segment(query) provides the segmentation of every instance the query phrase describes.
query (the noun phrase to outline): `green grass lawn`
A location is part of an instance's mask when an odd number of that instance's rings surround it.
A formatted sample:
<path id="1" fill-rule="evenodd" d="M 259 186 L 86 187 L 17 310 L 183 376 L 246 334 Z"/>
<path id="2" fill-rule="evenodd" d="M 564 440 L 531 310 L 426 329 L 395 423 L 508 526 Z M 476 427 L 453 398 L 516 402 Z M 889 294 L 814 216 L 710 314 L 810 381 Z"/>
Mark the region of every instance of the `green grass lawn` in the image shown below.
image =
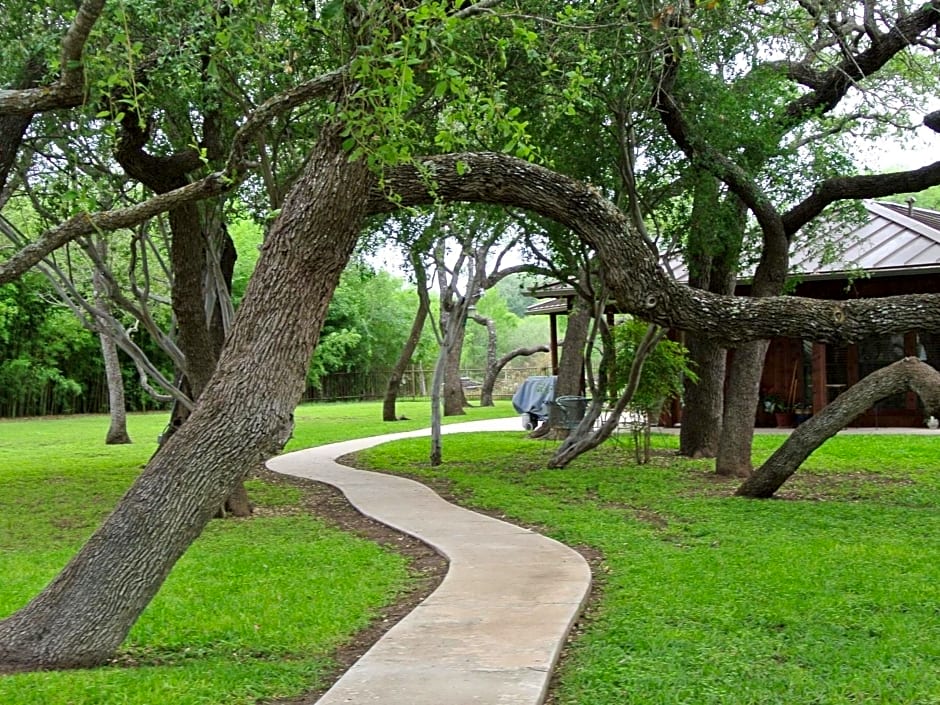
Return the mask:
<path id="1" fill-rule="evenodd" d="M 133 629 L 114 666 L 99 669 L 0 676 L 0 702 L 4 705 L 177 705 L 251 703 L 298 694 L 321 685 L 330 664 L 330 653 L 413 582 L 403 558 L 329 527 L 304 513 L 213 522 L 172 571 L 165 585 Z M 18 609 L 50 580 L 113 507 L 154 450 L 167 420 L 164 414 L 131 415 L 128 423 L 133 445 L 104 446 L 107 417 L 85 416 L 0 421 L 0 618 Z M 397 409 L 411 420 L 383 424 L 379 403 L 305 405 L 297 409 L 295 435 L 287 450 L 346 439 L 419 428 L 428 425 L 428 402 L 402 402 Z M 263 508 L 287 508 L 298 504 L 301 490 L 254 480 L 248 484 L 253 500 Z M 471 409 L 469 415 L 450 422 L 513 414 L 506 401 L 494 409 Z"/>
<path id="2" fill-rule="evenodd" d="M 648 466 L 634 466 L 630 446 L 617 441 L 559 471 L 543 469 L 555 443 L 527 440 L 521 432 L 450 437 L 443 467 L 429 469 L 423 444 L 405 440 L 360 453 L 360 463 L 430 479 L 470 505 L 500 512 L 569 544 L 598 548 L 604 559 L 596 571 L 600 592 L 560 672 L 557 705 L 808 703 L 829 705 L 854 703 L 924 705 L 940 703 L 940 436 L 839 436 L 829 441 L 783 489 L 785 499 L 758 501 L 731 497 L 737 483 L 712 477 L 707 462 L 679 460 L 671 454 L 675 436 L 656 436 L 659 453 Z M 754 457 L 765 458 L 783 439 L 779 436 L 758 436 Z"/>

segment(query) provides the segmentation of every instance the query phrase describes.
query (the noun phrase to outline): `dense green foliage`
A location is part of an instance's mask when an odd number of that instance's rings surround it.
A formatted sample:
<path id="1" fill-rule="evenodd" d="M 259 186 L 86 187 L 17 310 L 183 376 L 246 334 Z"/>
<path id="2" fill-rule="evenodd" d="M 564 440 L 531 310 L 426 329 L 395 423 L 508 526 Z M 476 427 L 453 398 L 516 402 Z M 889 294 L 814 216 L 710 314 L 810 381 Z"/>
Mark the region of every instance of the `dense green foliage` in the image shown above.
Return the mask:
<path id="1" fill-rule="evenodd" d="M 401 280 L 384 271 L 376 271 L 363 264 L 353 263 L 344 273 L 332 300 L 308 376 L 310 383 L 317 385 L 321 377 L 336 372 L 385 373 L 397 360 L 409 331 L 418 302 L 414 288 L 406 288 Z M 426 348 L 430 343 L 428 331 Z"/>
<path id="2" fill-rule="evenodd" d="M 601 553 L 594 567 L 599 590 L 563 663 L 554 702 L 566 705 L 816 703 L 930 703 L 940 698 L 940 675 L 935 666 L 940 655 L 935 606 L 940 598 L 940 466 L 933 436 L 839 436 L 818 450 L 787 487 L 782 501 L 754 501 L 731 497 L 736 480 L 720 480 L 705 472 L 705 463 L 674 458 L 675 436 L 655 436 L 662 454 L 651 465 L 635 466 L 630 449 L 615 440 L 560 471 L 542 469 L 551 449 L 518 433 L 453 438 L 444 466 L 428 469 L 422 444 L 402 441 L 360 453 L 360 462 L 444 484 L 466 504 L 507 515 L 571 545 L 589 547 Z M 757 455 L 764 456 L 780 443 L 781 436 L 757 436 Z"/>
<path id="3" fill-rule="evenodd" d="M 632 407 L 655 415 L 666 400 L 681 396 L 685 378 L 696 379 L 695 372 L 690 366 L 686 350 L 682 344 L 663 337 L 645 358 L 640 378 L 631 402 Z M 627 384 L 636 353 L 646 334 L 648 326 L 640 321 L 632 320 L 615 325 L 611 331 L 616 351 L 615 363 L 611 377 L 611 397 L 615 400 L 622 394 Z"/>
<path id="4" fill-rule="evenodd" d="M 103 412 L 107 410 L 107 397 L 100 346 L 97 336 L 85 329 L 69 309 L 61 303 L 52 287 L 39 274 L 29 274 L 16 282 L 0 287 L 0 417 L 74 413 Z M 136 384 L 137 374 L 133 364 L 125 357 L 122 371 L 125 379 L 127 408 L 132 411 L 159 408 L 159 404 Z M 160 363 L 166 364 L 147 335 L 140 335 L 137 342 Z"/>

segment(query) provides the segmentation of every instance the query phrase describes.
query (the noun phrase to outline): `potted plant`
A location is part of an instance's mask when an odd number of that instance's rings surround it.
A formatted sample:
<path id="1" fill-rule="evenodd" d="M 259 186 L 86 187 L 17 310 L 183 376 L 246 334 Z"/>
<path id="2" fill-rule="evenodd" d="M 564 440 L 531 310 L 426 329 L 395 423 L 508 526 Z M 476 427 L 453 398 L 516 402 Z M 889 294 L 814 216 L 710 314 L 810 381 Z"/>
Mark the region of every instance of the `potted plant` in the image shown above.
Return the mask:
<path id="1" fill-rule="evenodd" d="M 809 419 L 812 415 L 812 405 L 805 403 L 798 403 L 793 408 L 794 420 L 797 426 Z"/>
<path id="2" fill-rule="evenodd" d="M 765 411 L 774 414 L 777 427 L 783 428 L 792 426 L 792 421 L 788 405 L 784 399 L 777 394 L 771 393 L 764 397 L 762 404 Z"/>

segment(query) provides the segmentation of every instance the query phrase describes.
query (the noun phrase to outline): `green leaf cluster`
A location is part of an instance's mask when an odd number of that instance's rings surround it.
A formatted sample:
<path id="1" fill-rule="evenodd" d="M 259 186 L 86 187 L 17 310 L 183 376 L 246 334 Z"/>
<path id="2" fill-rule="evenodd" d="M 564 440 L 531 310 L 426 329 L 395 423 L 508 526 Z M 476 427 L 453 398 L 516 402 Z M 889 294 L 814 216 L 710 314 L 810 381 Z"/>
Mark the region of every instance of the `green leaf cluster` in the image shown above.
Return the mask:
<path id="1" fill-rule="evenodd" d="M 640 380 L 631 402 L 632 407 L 645 411 L 655 413 L 661 408 L 665 400 L 682 395 L 684 379 L 697 380 L 685 347 L 679 342 L 663 338 L 645 359 Z M 611 375 L 611 398 L 616 400 L 625 389 L 637 350 L 645 335 L 648 327 L 646 323 L 634 319 L 615 325 L 611 331 L 616 351 L 616 356 Z"/>

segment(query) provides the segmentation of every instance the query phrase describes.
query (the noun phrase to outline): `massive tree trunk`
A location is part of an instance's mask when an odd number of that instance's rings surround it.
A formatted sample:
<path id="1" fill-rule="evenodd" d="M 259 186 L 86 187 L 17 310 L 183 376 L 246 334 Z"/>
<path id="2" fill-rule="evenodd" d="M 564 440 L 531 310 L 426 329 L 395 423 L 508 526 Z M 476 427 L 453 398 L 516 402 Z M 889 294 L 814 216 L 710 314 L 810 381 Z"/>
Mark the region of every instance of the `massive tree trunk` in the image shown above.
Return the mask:
<path id="1" fill-rule="evenodd" d="M 717 178 L 706 172 L 699 172 L 696 179 L 687 250 L 690 286 L 721 295 L 731 295 L 734 290 L 736 269 L 746 221 L 746 209 L 733 194 L 723 196 Z M 698 377 L 697 382 L 687 378 L 685 385 L 684 406 L 680 435 L 680 453 L 690 457 L 714 457 L 718 454 L 723 419 L 727 352 L 720 344 L 694 333 L 687 333 L 685 341 L 691 363 Z"/>
<path id="2" fill-rule="evenodd" d="M 558 373 L 555 388 L 555 396 L 574 396 L 581 395 L 583 391 L 583 384 L 585 347 L 589 333 L 591 320 L 592 304 L 579 297 L 575 297 L 573 307 L 569 315 L 562 345 L 562 353 L 559 363 Z"/>
<path id="3" fill-rule="evenodd" d="M 713 457 L 717 456 L 722 426 L 727 352 L 720 344 L 696 335 L 688 334 L 685 342 L 689 355 L 690 362 L 698 377 L 697 382 L 690 379 L 685 381 L 682 417 L 680 429 L 680 454 L 694 458 Z"/>
<path id="4" fill-rule="evenodd" d="M 891 395 L 910 390 L 918 394 L 922 400 L 927 414 L 940 414 L 940 372 L 914 357 L 908 357 L 872 373 L 847 390 L 821 411 L 795 429 L 784 444 L 736 491 L 738 495 L 755 498 L 770 498 L 799 467 L 814 450 L 878 401 Z"/>
<path id="5" fill-rule="evenodd" d="M 568 316 L 565 334 L 562 345 L 562 352 L 558 367 L 554 393 L 555 398 L 563 396 L 580 396 L 583 392 L 585 347 L 590 333 L 592 304 L 576 296 L 573 301 L 572 309 Z M 570 429 L 563 427 L 560 411 L 556 406 L 550 406 L 548 420 L 533 431 L 530 437 L 537 438 L 547 437 L 555 439 L 567 438 Z"/>
<path id="6" fill-rule="evenodd" d="M 366 197 L 371 179 L 363 163 L 350 161 L 334 131 L 324 132 L 271 230 L 216 371 L 188 422 L 162 447 L 99 530 L 43 592 L 21 610 L 0 623 L 0 666 L 23 669 L 86 666 L 105 663 L 159 588 L 168 573 L 241 477 L 245 468 L 261 461 L 282 443 L 303 390 L 306 371 L 333 291 L 352 251 L 365 214 Z"/>
<path id="7" fill-rule="evenodd" d="M 759 385 L 769 341 L 762 340 L 748 343 L 735 348 L 729 366 L 728 378 L 720 440 L 716 463 L 716 473 L 725 476 L 747 477 L 752 470 L 751 455 L 755 420 L 759 402 Z"/>
<path id="8" fill-rule="evenodd" d="M 716 461 L 716 473 L 720 475 L 745 477 L 750 474 L 752 467 L 751 457 L 754 427 L 759 401 L 761 380 L 765 358 L 770 343 L 769 339 L 748 342 L 735 348 L 729 364 L 728 382 L 719 451 Z M 755 272 L 751 288 L 751 297 L 779 297 L 784 290 L 789 264 L 789 242 L 780 219 L 768 217 L 762 225 L 763 233 L 763 251 Z"/>
<path id="9" fill-rule="evenodd" d="M 171 209 L 168 214 L 171 234 L 170 258 L 172 267 L 171 301 L 177 327 L 178 345 L 184 356 L 185 368 L 182 373 L 193 401 L 198 400 L 214 371 L 224 342 L 225 332 L 223 309 L 232 303 L 223 300 L 230 292 L 236 251 L 216 205 L 190 202 Z M 123 133 L 115 155 L 126 172 L 159 195 L 188 184 L 188 174 L 203 165 L 194 149 L 164 157 L 155 157 L 143 149 L 150 136 L 133 114 L 123 121 Z M 246 517 L 252 510 L 244 487 L 240 482 L 219 509 L 219 513 Z M 182 427 L 189 415 L 189 409 L 177 401 L 173 406 L 165 440 Z M 217 124 L 207 118 L 207 132 L 216 137 Z M 218 263 L 212 262 L 211 248 L 216 248 Z M 213 275 L 216 267 L 222 282 L 218 283 Z"/>

